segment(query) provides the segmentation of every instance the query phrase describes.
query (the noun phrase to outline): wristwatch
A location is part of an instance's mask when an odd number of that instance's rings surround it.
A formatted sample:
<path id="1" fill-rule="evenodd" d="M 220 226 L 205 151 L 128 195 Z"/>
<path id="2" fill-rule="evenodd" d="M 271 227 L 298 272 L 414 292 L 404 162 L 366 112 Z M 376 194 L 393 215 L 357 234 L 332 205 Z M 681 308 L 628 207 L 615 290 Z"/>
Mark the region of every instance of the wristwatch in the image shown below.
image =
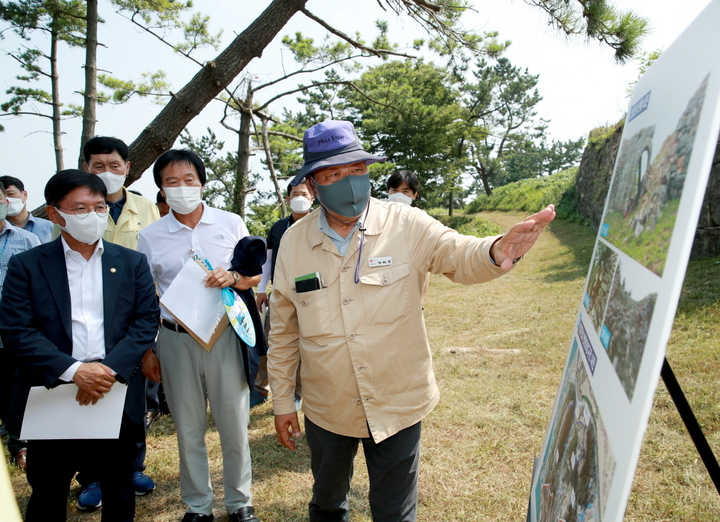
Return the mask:
<path id="1" fill-rule="evenodd" d="M 234 285 L 237 285 L 241 280 L 241 276 L 238 272 L 234 271 L 229 271 L 230 273 L 233 277 L 234 281 Z"/>

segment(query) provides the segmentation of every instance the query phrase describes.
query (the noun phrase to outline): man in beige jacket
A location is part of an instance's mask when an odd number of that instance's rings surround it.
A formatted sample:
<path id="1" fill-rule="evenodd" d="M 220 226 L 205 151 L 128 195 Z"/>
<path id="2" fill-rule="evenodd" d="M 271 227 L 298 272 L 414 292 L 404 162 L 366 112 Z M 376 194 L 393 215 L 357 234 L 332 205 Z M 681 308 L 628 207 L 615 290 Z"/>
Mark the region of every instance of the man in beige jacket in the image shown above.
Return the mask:
<path id="1" fill-rule="evenodd" d="M 519 223 L 503 236 L 483 238 L 463 236 L 415 208 L 372 200 L 367 165 L 384 159 L 365 152 L 350 122 L 326 121 L 308 129 L 304 136 L 304 165 L 292 183 L 306 179 L 322 207 L 286 231 L 277 261 L 272 296 L 268 364 L 277 432 L 280 443 L 293 450 L 300 430 L 294 402 L 295 371 L 302 358 L 303 408 L 314 482 L 313 497 L 309 506 L 310 521 L 349 521 L 348 492 L 358 445 L 362 442 L 370 480 L 369 498 L 374 522 L 415 521 L 421 421 L 440 400 L 421 308 L 421 293 L 427 271 L 443 275 L 462 284 L 483 283 L 508 272 L 532 246 L 543 229 L 555 216 L 553 205 Z"/>

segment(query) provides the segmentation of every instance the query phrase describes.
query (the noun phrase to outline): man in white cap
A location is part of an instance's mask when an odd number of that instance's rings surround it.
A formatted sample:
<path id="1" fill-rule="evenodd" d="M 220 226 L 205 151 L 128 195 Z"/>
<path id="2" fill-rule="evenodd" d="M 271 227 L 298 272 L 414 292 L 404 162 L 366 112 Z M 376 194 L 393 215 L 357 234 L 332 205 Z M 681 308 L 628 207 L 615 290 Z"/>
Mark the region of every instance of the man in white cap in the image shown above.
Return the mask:
<path id="1" fill-rule="evenodd" d="M 292 450 L 301 433 L 294 402 L 295 371 L 302 359 L 303 411 L 314 479 L 313 496 L 309 506 L 310 521 L 349 521 L 348 493 L 357 447 L 362 442 L 370 481 L 369 499 L 374 522 L 416 521 L 417 490 L 421 421 L 440 400 L 421 309 L 421 295 L 427 271 L 443 275 L 463 285 L 488 281 L 506 273 L 529 251 L 546 225 L 556 216 L 552 205 L 511 228 L 505 235 L 485 238 L 460 235 L 416 208 L 372 200 L 367 165 L 385 159 L 365 152 L 350 122 L 326 121 L 309 128 L 304 135 L 304 164 L 292 183 L 305 179 L 322 207 L 286 231 L 278 257 L 270 303 L 271 317 L 268 362 L 277 434 L 281 443 Z"/>

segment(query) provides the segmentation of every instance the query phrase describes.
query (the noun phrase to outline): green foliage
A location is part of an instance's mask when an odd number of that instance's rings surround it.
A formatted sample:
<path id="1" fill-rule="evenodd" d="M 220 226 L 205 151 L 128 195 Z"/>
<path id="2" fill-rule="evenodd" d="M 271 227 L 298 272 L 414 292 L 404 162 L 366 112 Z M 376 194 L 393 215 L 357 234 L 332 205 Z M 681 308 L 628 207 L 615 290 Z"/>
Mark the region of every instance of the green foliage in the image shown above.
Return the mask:
<path id="1" fill-rule="evenodd" d="M 112 0 L 110 1 L 122 11 L 130 13 L 133 18 L 137 17 L 148 27 L 165 29 L 177 27 L 180 21 L 180 15 L 185 11 L 192 7 L 192 1 L 188 0 L 184 2 L 173 0 Z"/>
<path id="2" fill-rule="evenodd" d="M 478 237 L 483 237 L 500 234 L 501 230 L 498 225 L 483 218 L 464 215 L 452 216 L 443 215 L 435 217 L 447 226 L 464 235 L 472 235 Z"/>
<path id="3" fill-rule="evenodd" d="M 298 96 L 297 101 L 305 106 L 305 112 L 296 114 L 293 118 L 304 129 L 326 119 L 344 119 L 348 103 L 341 95 L 341 91 L 346 82 L 335 69 L 324 71 L 324 80 L 320 82 L 313 82 L 304 92 L 304 96 Z M 307 87 L 301 84 L 300 88 Z"/>
<path id="4" fill-rule="evenodd" d="M 79 0 L 64 1 L 23 0 L 16 2 L 0 2 L 0 19 L 10 24 L 13 31 L 25 40 L 30 40 L 33 33 L 38 32 L 50 37 L 50 49 L 47 53 L 36 47 L 25 47 L 9 53 L 27 74 L 16 75 L 16 79 L 22 82 L 34 82 L 49 81 L 54 73 L 51 68 L 57 52 L 56 47 L 57 42 L 62 41 L 71 46 L 82 46 L 85 41 L 85 3 Z M 56 103 L 61 111 L 62 104 L 55 100 L 52 93 L 40 88 L 12 86 L 6 90 L 6 94 L 12 94 L 11 98 L 0 106 L 3 111 L 16 115 L 20 114 L 26 104 L 34 102 L 51 107 Z M 51 115 L 32 110 L 30 114 L 49 117 Z M 73 114 L 72 108 L 68 113 Z"/>
<path id="5" fill-rule="evenodd" d="M 282 118 L 272 123 L 269 129 L 272 133 L 268 136 L 274 169 L 279 179 L 283 180 L 280 184 L 283 189 L 287 182 L 303 165 L 301 137 L 305 127 L 289 111 L 285 111 Z M 255 199 L 261 200 L 272 196 L 272 194 L 258 193 L 260 197 Z M 258 147 L 262 147 L 262 140 L 258 136 L 254 139 Z M 262 153 L 261 158 L 263 165 L 267 163 Z M 293 139 L 288 136 L 294 136 L 299 139 Z"/>
<path id="6" fill-rule="evenodd" d="M 13 31 L 25 40 L 30 40 L 32 33 L 39 31 L 59 41 L 63 41 L 71 46 L 83 46 L 85 42 L 85 2 L 81 0 L 20 0 L 16 2 L 0 2 L 0 19 L 9 23 Z"/>
<path id="7" fill-rule="evenodd" d="M 627 96 L 630 97 L 636 85 L 639 80 L 656 60 L 660 57 L 663 51 L 662 47 L 658 49 L 641 53 L 637 58 L 638 66 L 638 76 L 636 80 L 630 83 L 627 89 Z"/>
<path id="8" fill-rule="evenodd" d="M 570 202 L 574 191 L 577 168 L 574 167 L 553 175 L 519 181 L 497 188 L 491 196 L 482 195 L 468 205 L 465 212 L 469 214 L 485 211 L 499 210 L 506 211 L 522 211 L 530 213 L 538 212 L 550 204 L 554 204 L 558 207 L 562 207 L 563 215 L 566 219 L 577 219 L 572 210 L 574 203 Z"/>
<path id="9" fill-rule="evenodd" d="M 543 175 L 551 175 L 575 165 L 579 162 L 584 149 L 585 139 L 581 137 L 577 140 L 569 140 L 565 142 L 555 141 L 549 144 L 544 137 L 539 140 L 520 140 L 512 144 L 502 163 L 503 169 L 495 176 L 494 186 L 501 186 L 511 182 Z"/>
<path id="10" fill-rule="evenodd" d="M 169 96 L 170 84 L 166 79 L 166 75 L 164 71 L 160 70 L 153 73 L 142 73 L 143 80 L 137 83 L 132 80 L 124 81 L 105 74 L 98 75 L 98 82 L 112 91 L 112 95 L 107 95 L 103 93 L 99 93 L 98 98 L 98 102 L 111 102 L 114 104 L 122 104 L 129 100 L 133 95 L 137 95 L 141 97 L 152 97 L 155 104 L 164 104 Z"/>
<path id="11" fill-rule="evenodd" d="M 246 215 L 244 220 L 250 234 L 267 238 L 271 227 L 281 217 L 278 211 L 277 205 L 250 205 L 251 212 Z"/>
<path id="12" fill-rule="evenodd" d="M 126 13 L 132 21 L 142 28 L 152 33 L 178 53 L 190 58 L 196 49 L 211 47 L 217 50 L 220 46 L 222 30 L 211 34 L 209 16 L 196 12 L 191 14 L 188 20 L 183 20 L 182 15 L 193 7 L 192 1 L 178 2 L 171 0 L 110 0 L 119 8 L 119 12 Z M 110 102 L 114 104 L 126 103 L 134 94 L 143 97 L 152 97 L 155 104 L 165 104 L 170 98 L 171 86 L 164 71 L 160 70 L 154 72 L 143 72 L 141 81 L 119 79 L 107 74 L 98 74 L 98 83 L 111 90 L 111 94 L 98 93 L 98 103 Z M 168 34 L 174 30 L 180 30 L 183 36 L 179 42 L 173 44 L 168 39 Z"/>
<path id="13" fill-rule="evenodd" d="M 7 94 L 13 94 L 12 98 L 0 106 L 3 111 L 12 113 L 16 115 L 20 113 L 24 104 L 31 100 L 44 105 L 52 105 L 52 98 L 51 94 L 43 90 L 13 86 L 6 91 Z"/>
<path id="14" fill-rule="evenodd" d="M 587 146 L 597 149 L 602 149 L 610 137 L 619 132 L 621 133 L 624 127 L 625 119 L 624 116 L 619 122 L 614 125 L 596 128 L 591 131 L 588 138 L 588 142 Z"/>
<path id="15" fill-rule="evenodd" d="M 371 152 L 383 155 L 398 168 L 415 171 L 421 183 L 421 196 L 425 202 L 432 201 L 433 197 L 459 185 L 461 165 L 458 160 L 457 145 L 462 136 L 464 126 L 459 99 L 459 94 L 445 69 L 431 63 L 394 60 L 369 69 L 354 83 L 357 89 L 345 88 L 342 93 L 349 107 L 347 116 L 354 122 L 360 136 L 367 144 Z"/>
<path id="16" fill-rule="evenodd" d="M 525 0 L 528 4 L 538 7 L 548 14 L 551 25 L 568 35 L 581 35 L 587 38 L 600 41 L 610 46 L 615 52 L 615 57 L 618 62 L 624 62 L 631 58 L 639 49 L 642 41 L 649 31 L 649 21 L 630 11 L 621 11 L 612 6 L 608 0 L 579 0 L 575 2 L 567 0 Z"/>
<path id="17" fill-rule="evenodd" d="M 462 87 L 466 121 L 475 125 L 476 133 L 468 141 L 467 149 L 470 155 L 472 172 L 478 189 L 481 185 L 487 195 L 492 193 L 492 187 L 497 185 L 497 177 L 504 171 L 503 162 L 509 151 L 521 151 L 528 148 L 527 144 L 542 137 L 543 127 L 537 127 L 535 106 L 542 100 L 536 87 L 539 77 L 512 65 L 508 59 L 500 57 L 494 65 L 483 59 L 477 62 L 473 75 L 475 79 L 475 83 L 467 83 Z M 515 171 L 522 172 L 522 168 Z"/>
<path id="18" fill-rule="evenodd" d="M 188 55 L 198 48 L 211 47 L 216 50 L 220 47 L 222 29 L 215 34 L 211 34 L 209 28 L 210 17 L 199 13 L 193 13 L 189 21 L 180 23 L 179 26 L 183 32 L 183 40 L 174 46 L 174 50 L 182 54 Z"/>

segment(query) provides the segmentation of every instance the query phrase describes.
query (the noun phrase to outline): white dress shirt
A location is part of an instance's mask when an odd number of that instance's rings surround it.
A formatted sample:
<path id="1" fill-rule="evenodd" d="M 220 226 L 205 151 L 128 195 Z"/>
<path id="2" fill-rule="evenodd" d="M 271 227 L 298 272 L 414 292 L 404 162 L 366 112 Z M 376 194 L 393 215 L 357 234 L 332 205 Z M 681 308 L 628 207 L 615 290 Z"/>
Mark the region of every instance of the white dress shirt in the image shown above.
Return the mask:
<path id="1" fill-rule="evenodd" d="M 74 374 L 82 362 L 101 360 L 105 358 L 104 313 L 102 267 L 102 261 L 101 257 L 104 250 L 102 239 L 99 240 L 91 257 L 87 261 L 79 252 L 73 251 L 62 237 L 61 240 L 64 251 L 69 287 L 71 303 L 72 337 L 73 344 L 72 357 L 78 361 L 72 365 L 61 375 L 60 379 L 68 382 L 72 381 Z"/>
<path id="2" fill-rule="evenodd" d="M 234 214 L 208 206 L 203 202 L 203 213 L 199 222 L 193 229 L 179 222 L 172 211 L 166 216 L 144 228 L 140 233 L 137 250 L 146 255 L 154 281 L 157 283 L 159 295 L 162 296 L 187 261 L 194 255 L 204 260 L 208 260 L 213 268 L 230 269 L 235 246 L 244 237 L 248 235 L 248 230 L 242 219 Z M 161 306 L 161 317 L 174 323 L 177 322 L 168 311 Z"/>

